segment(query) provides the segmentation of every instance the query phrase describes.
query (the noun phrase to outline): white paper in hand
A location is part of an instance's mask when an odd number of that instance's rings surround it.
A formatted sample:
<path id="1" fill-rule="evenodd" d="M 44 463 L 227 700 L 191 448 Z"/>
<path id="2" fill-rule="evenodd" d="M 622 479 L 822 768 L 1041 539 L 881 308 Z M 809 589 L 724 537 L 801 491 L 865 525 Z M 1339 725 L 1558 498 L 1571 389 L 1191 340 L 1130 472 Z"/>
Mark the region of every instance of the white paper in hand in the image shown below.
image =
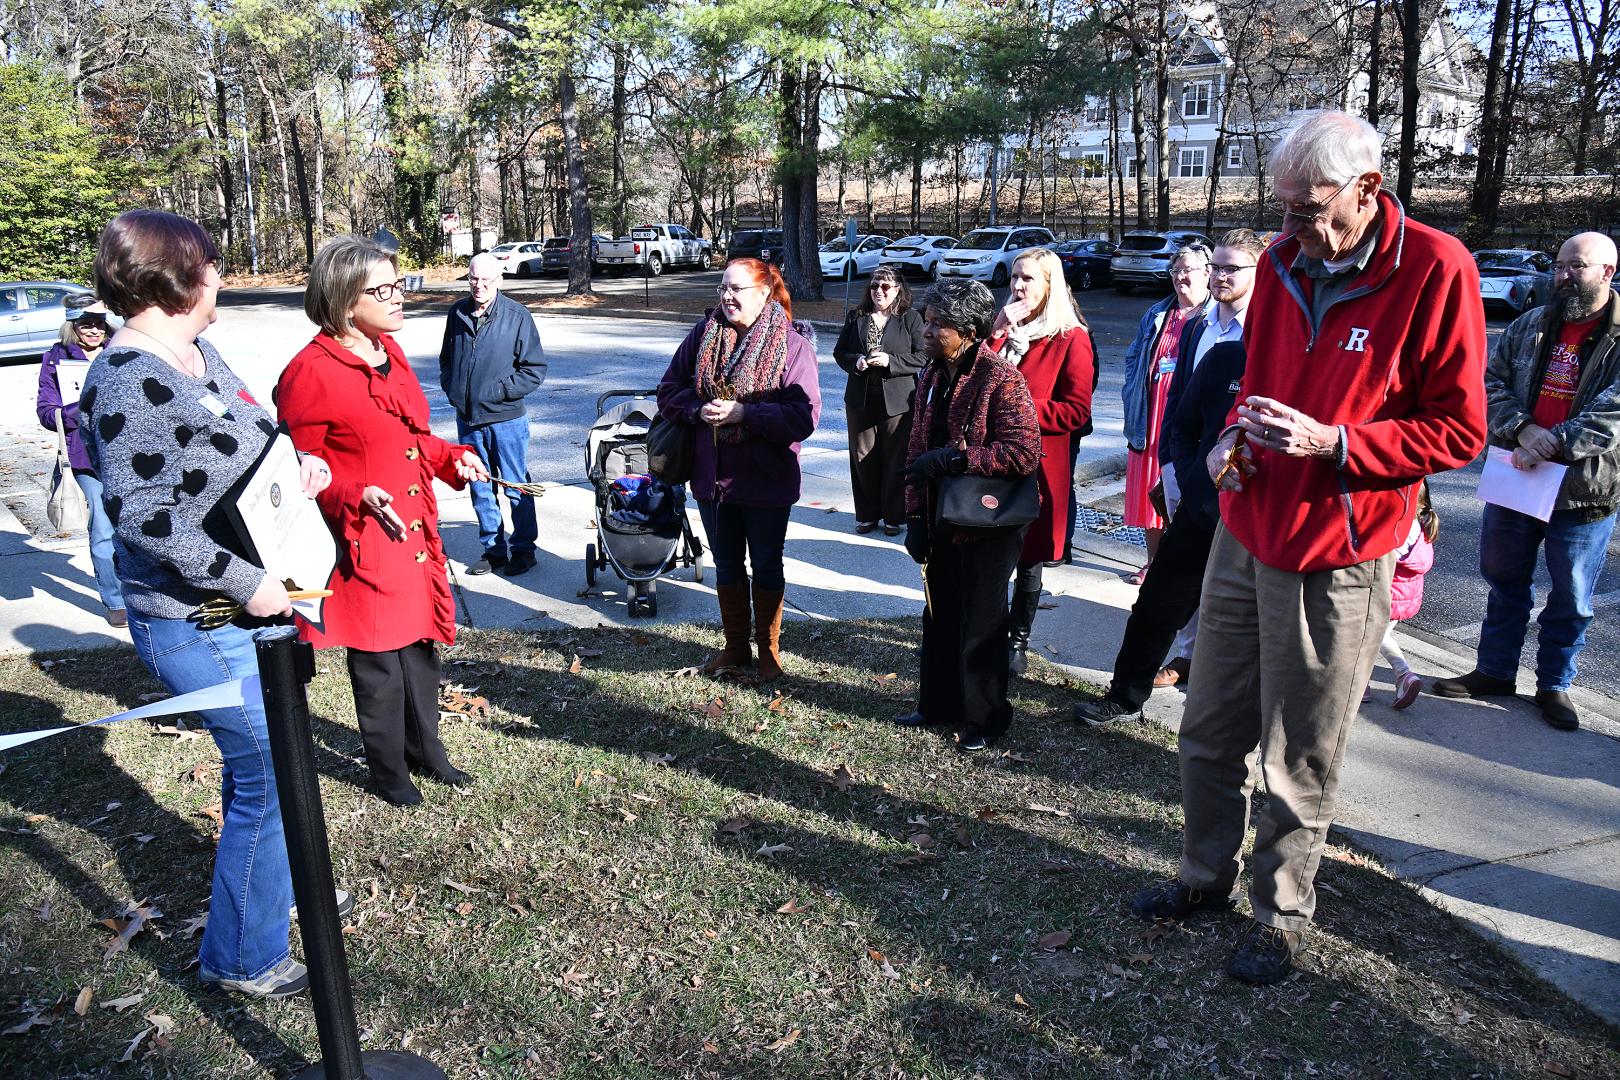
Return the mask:
<path id="1" fill-rule="evenodd" d="M 1482 501 L 1520 512 L 1546 522 L 1550 519 L 1567 467 L 1561 464 L 1543 461 L 1530 470 L 1517 469 L 1512 463 L 1512 452 L 1499 447 L 1489 447 L 1477 494 Z"/>
<path id="2" fill-rule="evenodd" d="M 291 440 L 285 433 L 278 433 L 251 475 L 235 508 L 263 567 L 277 580 L 294 582 L 299 589 L 321 589 L 326 587 L 337 562 L 336 543 L 314 499 L 304 494 L 301 484 L 299 462 Z M 321 601 L 294 601 L 295 612 L 319 626 Z"/>

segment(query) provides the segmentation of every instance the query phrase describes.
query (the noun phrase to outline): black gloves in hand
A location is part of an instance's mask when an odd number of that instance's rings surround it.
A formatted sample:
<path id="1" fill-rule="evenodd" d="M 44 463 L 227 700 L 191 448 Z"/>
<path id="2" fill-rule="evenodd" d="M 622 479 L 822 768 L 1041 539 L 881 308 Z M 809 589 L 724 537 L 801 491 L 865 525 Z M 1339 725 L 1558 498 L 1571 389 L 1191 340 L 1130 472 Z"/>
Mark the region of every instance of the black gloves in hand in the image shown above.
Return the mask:
<path id="1" fill-rule="evenodd" d="M 908 467 L 906 471 L 908 475 L 926 477 L 932 480 L 945 475 L 960 475 L 966 472 L 967 464 L 967 455 L 960 449 L 943 447 L 922 452 Z"/>
<path id="2" fill-rule="evenodd" d="M 929 529 L 921 520 L 915 520 L 908 524 L 905 542 L 906 549 L 911 558 L 918 564 L 923 564 L 927 562 L 929 551 Z"/>

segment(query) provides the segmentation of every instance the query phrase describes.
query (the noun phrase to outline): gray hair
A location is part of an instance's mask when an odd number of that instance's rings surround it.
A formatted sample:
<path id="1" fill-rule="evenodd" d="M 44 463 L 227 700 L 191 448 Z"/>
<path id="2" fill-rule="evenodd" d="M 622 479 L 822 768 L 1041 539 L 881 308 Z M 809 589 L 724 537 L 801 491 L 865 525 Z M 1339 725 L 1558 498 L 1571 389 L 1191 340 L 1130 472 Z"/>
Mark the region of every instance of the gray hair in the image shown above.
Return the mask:
<path id="1" fill-rule="evenodd" d="M 345 235 L 333 238 L 319 250 L 310 268 L 304 299 L 305 315 L 322 330 L 334 338 L 344 336 L 352 327 L 349 314 L 359 300 L 372 269 L 379 262 L 388 262 L 398 272 L 398 254 L 370 238 Z"/>
<path id="2" fill-rule="evenodd" d="M 989 289 L 977 280 L 942 281 L 934 285 L 924 297 L 923 308 L 933 307 L 942 323 L 959 331 L 972 333 L 976 341 L 988 339 L 995 312 L 995 300 Z"/>
<path id="3" fill-rule="evenodd" d="M 1273 177 L 1285 177 L 1311 185 L 1330 183 L 1339 186 L 1368 173 L 1381 172 L 1382 139 L 1376 129 L 1362 118 L 1341 111 L 1318 111 L 1306 115 L 1287 132 L 1271 155 Z"/>
<path id="4" fill-rule="evenodd" d="M 1213 260 L 1213 254 L 1212 249 L 1201 241 L 1191 241 L 1178 249 L 1170 264 L 1172 268 L 1185 256 L 1192 255 L 1202 258 L 1207 267 Z"/>

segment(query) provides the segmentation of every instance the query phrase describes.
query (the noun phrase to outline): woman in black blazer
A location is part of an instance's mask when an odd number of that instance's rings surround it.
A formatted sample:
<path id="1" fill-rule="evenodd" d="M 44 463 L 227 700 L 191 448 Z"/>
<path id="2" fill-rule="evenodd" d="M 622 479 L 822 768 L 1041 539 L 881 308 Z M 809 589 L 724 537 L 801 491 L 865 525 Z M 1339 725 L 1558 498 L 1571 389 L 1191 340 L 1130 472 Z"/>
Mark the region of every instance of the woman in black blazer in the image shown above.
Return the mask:
<path id="1" fill-rule="evenodd" d="M 866 294 L 848 318 L 834 348 L 834 359 L 849 375 L 845 393 L 856 533 L 870 533 L 881 519 L 886 536 L 899 535 L 905 519 L 903 470 L 910 436 L 912 406 L 917 374 L 928 363 L 923 347 L 923 320 L 911 306 L 910 292 L 897 272 L 883 266 L 872 273 Z"/>

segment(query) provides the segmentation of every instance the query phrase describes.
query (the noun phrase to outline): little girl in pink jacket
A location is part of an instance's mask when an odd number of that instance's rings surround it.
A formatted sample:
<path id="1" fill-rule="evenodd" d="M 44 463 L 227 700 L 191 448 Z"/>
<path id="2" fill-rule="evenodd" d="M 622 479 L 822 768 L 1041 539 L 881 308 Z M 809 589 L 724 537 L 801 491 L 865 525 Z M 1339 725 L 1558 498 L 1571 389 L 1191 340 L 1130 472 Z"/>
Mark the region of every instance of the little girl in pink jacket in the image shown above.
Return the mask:
<path id="1" fill-rule="evenodd" d="M 1396 689 L 1392 707 L 1398 710 L 1410 707 L 1422 690 L 1421 680 L 1413 673 L 1395 637 L 1396 624 L 1415 616 L 1421 608 L 1423 596 L 1423 579 L 1434 563 L 1433 543 L 1439 527 L 1438 517 L 1431 504 L 1428 485 L 1426 480 L 1420 487 L 1419 508 L 1407 540 L 1396 552 L 1397 559 L 1391 584 L 1391 610 L 1390 621 L 1380 645 L 1380 653 L 1396 674 Z"/>

